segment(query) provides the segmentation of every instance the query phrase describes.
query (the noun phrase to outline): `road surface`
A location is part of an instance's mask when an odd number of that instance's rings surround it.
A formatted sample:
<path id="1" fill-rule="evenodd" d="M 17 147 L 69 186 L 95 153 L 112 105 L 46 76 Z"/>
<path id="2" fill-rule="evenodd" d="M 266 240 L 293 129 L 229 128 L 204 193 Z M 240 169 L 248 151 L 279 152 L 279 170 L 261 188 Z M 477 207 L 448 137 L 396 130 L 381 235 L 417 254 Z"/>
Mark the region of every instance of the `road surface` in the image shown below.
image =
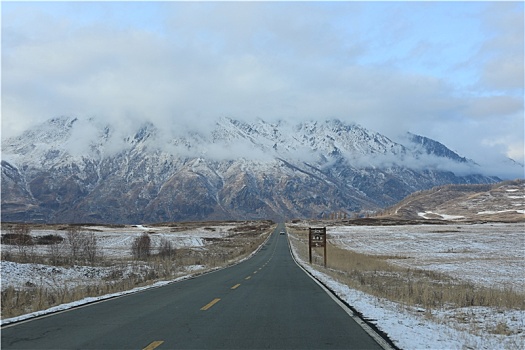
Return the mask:
<path id="1" fill-rule="evenodd" d="M 238 265 L 191 279 L 93 304 L 29 321 L 2 327 L 1 349 L 245 349 L 378 349 L 382 348 L 362 327 L 292 260 L 286 235 L 279 234 L 285 226 L 279 225 L 268 241 L 254 257 Z"/>

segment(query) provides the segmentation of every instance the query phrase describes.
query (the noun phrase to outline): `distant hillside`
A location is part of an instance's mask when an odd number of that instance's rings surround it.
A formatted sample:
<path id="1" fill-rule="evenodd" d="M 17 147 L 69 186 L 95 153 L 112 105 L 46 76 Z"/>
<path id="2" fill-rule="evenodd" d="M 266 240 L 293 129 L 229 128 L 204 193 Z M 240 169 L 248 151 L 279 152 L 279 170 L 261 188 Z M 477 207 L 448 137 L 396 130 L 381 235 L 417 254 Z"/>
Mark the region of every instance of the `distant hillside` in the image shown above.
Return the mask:
<path id="1" fill-rule="evenodd" d="M 521 179 L 513 181 L 507 181 L 494 184 L 482 184 L 474 185 L 464 184 L 440 186 L 429 190 L 415 192 L 397 204 L 385 210 L 382 216 L 394 219 L 426 220 L 430 221 L 441 220 L 466 221 L 525 222 L 525 180 Z"/>

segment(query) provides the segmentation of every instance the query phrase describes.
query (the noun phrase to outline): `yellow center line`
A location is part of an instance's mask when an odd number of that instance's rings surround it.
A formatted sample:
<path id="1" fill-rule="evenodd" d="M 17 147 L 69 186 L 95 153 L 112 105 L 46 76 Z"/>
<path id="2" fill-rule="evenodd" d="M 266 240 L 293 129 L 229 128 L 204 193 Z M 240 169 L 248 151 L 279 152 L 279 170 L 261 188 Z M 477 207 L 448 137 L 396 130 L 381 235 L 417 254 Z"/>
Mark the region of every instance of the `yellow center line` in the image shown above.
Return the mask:
<path id="1" fill-rule="evenodd" d="M 251 276 L 249 276 L 245 278 L 247 280 L 251 278 Z"/>
<path id="2" fill-rule="evenodd" d="M 219 298 L 217 298 L 213 300 L 209 303 L 200 309 L 200 310 L 205 311 L 212 307 L 214 305 L 222 299 Z"/>
<path id="3" fill-rule="evenodd" d="M 241 284 L 237 284 L 232 287 L 230 288 L 233 290 L 239 287 Z"/>
<path id="4" fill-rule="evenodd" d="M 153 342 L 149 344 L 149 345 L 142 349 L 145 350 L 152 350 L 156 348 L 161 345 L 161 344 L 165 342 L 163 341 L 153 341 Z"/>

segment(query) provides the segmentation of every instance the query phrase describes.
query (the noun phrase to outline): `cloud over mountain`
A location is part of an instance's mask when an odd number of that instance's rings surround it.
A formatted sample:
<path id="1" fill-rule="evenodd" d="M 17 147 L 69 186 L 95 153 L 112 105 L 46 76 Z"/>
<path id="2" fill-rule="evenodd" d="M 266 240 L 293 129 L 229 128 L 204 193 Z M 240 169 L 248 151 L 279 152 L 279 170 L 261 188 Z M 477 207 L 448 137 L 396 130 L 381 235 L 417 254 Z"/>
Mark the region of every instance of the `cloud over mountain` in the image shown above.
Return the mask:
<path id="1" fill-rule="evenodd" d="M 2 145 L 2 220 L 40 221 L 133 222 L 182 220 L 305 217 L 321 217 L 333 211 L 355 212 L 378 209 L 396 202 L 412 192 L 448 183 L 488 183 L 498 181 L 497 177 L 482 175 L 483 168 L 474 162 L 458 155 L 437 141 L 413 135 L 402 144 L 355 124 L 347 124 L 338 120 L 316 121 L 295 124 L 287 122 L 270 123 L 262 120 L 252 123 L 222 117 L 208 133 L 191 131 L 182 136 L 173 134 L 158 125 L 147 123 L 127 134 L 113 125 L 95 118 L 87 120 L 63 117 L 50 120 L 27 131 L 18 137 L 6 140 Z"/>
<path id="2" fill-rule="evenodd" d="M 229 117 L 251 123 L 260 118 L 272 122 L 287 120 L 294 123 L 335 118 L 345 121 L 354 121 L 378 132 L 401 135 L 407 130 L 439 140 L 470 158 L 498 158 L 503 154 L 523 163 L 523 3 L 262 3 L 257 2 L 211 3 L 162 2 L 158 3 L 7 3 L 2 7 L 2 129 L 4 138 L 19 134 L 31 126 L 60 115 L 103 118 L 127 135 L 148 121 L 180 136 L 197 127 L 203 133 L 212 131 L 218 117 Z"/>

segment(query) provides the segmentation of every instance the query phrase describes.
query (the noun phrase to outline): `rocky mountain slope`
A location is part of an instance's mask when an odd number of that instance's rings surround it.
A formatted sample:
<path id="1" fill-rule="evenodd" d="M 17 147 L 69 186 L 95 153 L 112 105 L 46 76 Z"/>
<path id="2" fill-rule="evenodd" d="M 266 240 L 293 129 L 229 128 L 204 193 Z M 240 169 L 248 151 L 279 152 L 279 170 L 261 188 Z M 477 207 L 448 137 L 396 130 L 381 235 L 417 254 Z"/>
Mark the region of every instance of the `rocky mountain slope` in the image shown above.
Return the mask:
<path id="1" fill-rule="evenodd" d="M 483 176 L 476 163 L 460 156 L 436 141 L 410 134 L 405 144 L 395 143 L 387 137 L 354 124 L 346 124 L 336 120 L 296 124 L 259 122 L 251 123 L 225 118 L 199 132 L 181 130 L 175 126 L 145 124 L 138 127 L 109 125 L 98 119 L 81 120 L 62 116 L 30 129 L 18 137 L 2 141 L 2 221 L 55 222 L 90 222 L 129 223 L 192 220 L 324 217 L 335 211 L 354 212 L 379 209 L 394 204 L 413 192 L 445 184 L 484 184 L 499 181 L 496 177 Z"/>

